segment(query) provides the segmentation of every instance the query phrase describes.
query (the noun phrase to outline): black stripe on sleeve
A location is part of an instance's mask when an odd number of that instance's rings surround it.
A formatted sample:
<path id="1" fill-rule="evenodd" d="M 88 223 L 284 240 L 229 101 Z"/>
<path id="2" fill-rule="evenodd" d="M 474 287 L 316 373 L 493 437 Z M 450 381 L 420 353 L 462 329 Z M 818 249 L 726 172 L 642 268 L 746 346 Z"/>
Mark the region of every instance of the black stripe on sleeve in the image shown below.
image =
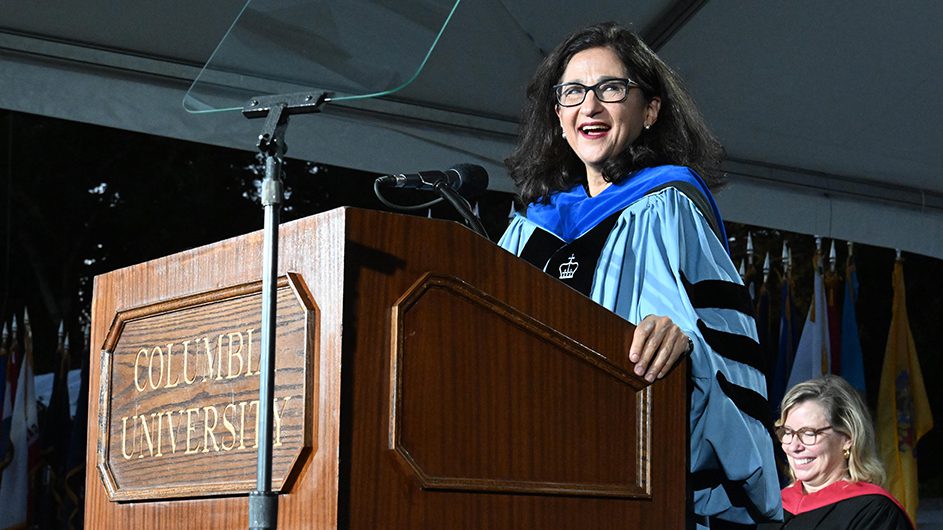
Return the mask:
<path id="1" fill-rule="evenodd" d="M 716 374 L 716 378 L 720 387 L 724 393 L 737 407 L 741 411 L 759 421 L 762 425 L 766 426 L 769 418 L 769 405 L 768 400 L 759 393 L 751 389 L 731 383 L 719 370 Z"/>
<path id="2" fill-rule="evenodd" d="M 746 287 L 737 283 L 720 280 L 703 280 L 692 284 L 681 270 L 681 279 L 688 296 L 694 308 L 710 308 L 733 309 L 752 317 L 755 317 L 753 302 Z"/>
<path id="3" fill-rule="evenodd" d="M 747 336 L 711 329 L 699 318 L 697 325 L 704 339 L 712 349 L 725 358 L 748 365 L 758 370 L 761 374 L 765 374 L 763 355 L 760 345 L 751 338 Z"/>
<path id="4" fill-rule="evenodd" d="M 689 475 L 689 483 L 694 491 L 705 490 L 722 489 L 732 506 L 745 509 L 751 518 L 757 522 L 772 522 L 768 517 L 764 516 L 752 501 L 746 491 L 746 481 L 733 481 L 726 478 L 721 470 L 712 469 L 699 471 Z M 744 525 L 723 520 L 710 516 L 709 521 L 709 526 L 712 530 L 716 529 L 725 530 L 756 528 L 756 524 Z"/>

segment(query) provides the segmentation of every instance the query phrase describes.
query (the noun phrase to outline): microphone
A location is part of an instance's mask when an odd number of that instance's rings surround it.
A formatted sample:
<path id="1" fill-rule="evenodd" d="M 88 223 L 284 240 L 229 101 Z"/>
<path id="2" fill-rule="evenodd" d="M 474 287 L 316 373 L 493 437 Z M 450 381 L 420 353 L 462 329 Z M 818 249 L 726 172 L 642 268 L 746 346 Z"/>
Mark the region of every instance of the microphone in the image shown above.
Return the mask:
<path id="1" fill-rule="evenodd" d="M 485 169 L 479 165 L 469 164 L 458 164 L 446 170 L 431 170 L 408 174 L 398 174 L 379 177 L 376 181 L 378 185 L 387 187 L 435 191 L 438 186 L 446 186 L 466 197 L 473 197 L 479 195 L 487 189 L 488 181 L 488 175 Z"/>

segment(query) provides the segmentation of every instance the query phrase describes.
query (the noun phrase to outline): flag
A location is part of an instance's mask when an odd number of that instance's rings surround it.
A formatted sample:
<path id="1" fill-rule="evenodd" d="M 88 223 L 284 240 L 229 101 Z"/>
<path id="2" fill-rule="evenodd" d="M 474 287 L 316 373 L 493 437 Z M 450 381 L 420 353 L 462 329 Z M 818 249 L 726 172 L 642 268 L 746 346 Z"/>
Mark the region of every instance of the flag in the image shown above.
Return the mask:
<path id="1" fill-rule="evenodd" d="M 24 527 L 27 523 L 30 462 L 30 450 L 35 441 L 38 428 L 37 423 L 35 391 L 31 357 L 29 348 L 24 348 L 25 352 L 19 371 L 12 410 L 9 449 L 12 453 L 12 459 L 3 472 L 3 477 L 0 483 L 0 497 L 3 501 L 0 505 L 0 529 Z"/>
<path id="2" fill-rule="evenodd" d="M 825 291 L 823 283 L 823 260 L 821 254 L 817 252 L 813 259 L 814 271 L 814 283 L 813 296 L 806 320 L 804 324 L 786 388 L 791 388 L 798 383 L 830 373 L 829 365 L 830 361 L 830 354 L 828 316 Z"/>
<path id="3" fill-rule="evenodd" d="M 845 285 L 841 327 L 841 356 L 840 375 L 861 393 L 862 397 L 866 397 L 866 391 L 863 356 L 858 330 L 855 305 L 857 301 L 859 288 L 853 255 L 849 255 L 846 266 Z"/>
<path id="4" fill-rule="evenodd" d="M 2 486 L 4 472 L 12 460 L 12 454 L 10 440 L 13 415 L 16 383 L 18 362 L 16 330 L 16 322 L 14 317 L 10 344 L 3 357 L 5 374 L 3 383 L 4 389 L 2 396 L 2 406 L 0 406 L 0 486 Z M 6 336 L 3 341 L 6 345 Z"/>
<path id="5" fill-rule="evenodd" d="M 768 251 L 764 260 L 758 296 L 756 302 L 756 320 L 758 336 L 764 359 L 763 366 L 766 377 L 767 398 L 770 396 L 777 362 L 778 341 L 773 338 L 777 336 L 776 322 L 772 317 L 771 297 L 769 287 L 770 259 Z M 774 418 L 779 404 L 769 399 L 770 412 Z"/>
<path id="6" fill-rule="evenodd" d="M 0 421 L 4 417 L 3 412 L 8 405 L 7 392 L 7 368 L 9 356 L 8 349 L 10 343 L 9 336 L 9 330 L 5 321 L 2 327 L 2 335 L 0 335 Z M 0 455 L 4 454 L 3 450 L 2 433 L 0 433 Z"/>
<path id="7" fill-rule="evenodd" d="M 24 392 L 26 398 L 23 404 L 25 410 L 27 441 L 27 481 L 30 486 L 27 495 L 27 522 L 32 523 L 32 514 L 36 513 L 35 506 L 34 480 L 40 464 L 40 434 L 38 416 L 38 407 L 37 394 L 35 388 L 35 377 L 32 334 L 28 312 L 24 307 L 23 320 L 23 342 L 24 346 L 23 361 L 20 371 L 26 371 L 27 375 L 24 381 L 27 387 Z"/>
<path id="8" fill-rule="evenodd" d="M 824 282 L 826 293 L 826 300 L 828 316 L 829 345 L 830 357 L 829 359 L 830 373 L 841 374 L 841 313 L 840 292 L 842 284 L 842 279 L 838 272 L 830 268 L 824 275 Z M 834 241 L 831 249 L 834 254 Z M 834 256 L 832 256 L 832 263 L 834 260 Z"/>
<path id="9" fill-rule="evenodd" d="M 892 315 L 882 372 L 878 402 L 878 446 L 888 472 L 888 489 L 907 510 L 912 520 L 916 520 L 918 501 L 918 486 L 915 448 L 921 437 L 932 428 L 932 418 L 907 313 L 902 262 L 898 259 L 894 266 Z"/>
<path id="10" fill-rule="evenodd" d="M 772 386 L 772 380 L 775 368 L 776 360 L 776 348 L 773 343 L 773 338 L 775 334 L 771 317 L 771 306 L 767 283 L 764 282 L 759 284 L 759 290 L 755 305 L 756 324 L 758 339 L 763 355 L 762 365 L 767 381 L 767 396 Z M 770 405 L 774 414 L 778 405 L 770 401 Z"/>
<path id="11" fill-rule="evenodd" d="M 61 476 L 65 463 L 71 428 L 70 398 L 68 384 L 68 378 L 71 361 L 68 338 L 64 333 L 61 324 L 57 352 L 59 364 L 54 374 L 53 388 L 48 406 L 40 422 L 43 452 L 52 466 L 56 476 Z"/>
<path id="12" fill-rule="evenodd" d="M 67 528 L 71 530 L 83 528 L 83 520 L 85 477 L 87 420 L 89 373 L 88 351 L 83 356 L 81 372 L 81 384 L 76 406 L 76 412 L 72 422 L 72 429 L 69 444 L 64 481 L 65 494 L 64 503 L 64 516 Z"/>
<path id="13" fill-rule="evenodd" d="M 39 418 L 42 470 L 41 486 L 33 504 L 34 524 L 42 528 L 60 528 L 71 508 L 67 500 L 64 477 L 72 423 L 70 411 L 70 401 L 68 381 L 70 364 L 69 338 L 64 332 L 64 324 L 60 323 L 57 353 L 59 361 L 57 369 L 53 373 L 53 386 L 48 406 L 40 411 Z"/>
<path id="14" fill-rule="evenodd" d="M 771 387 L 769 393 L 769 398 L 773 411 L 773 420 L 777 419 L 779 415 L 779 407 L 787 389 L 787 383 L 793 363 L 800 329 L 798 325 L 800 317 L 795 307 L 793 299 L 792 280 L 787 274 L 782 281 L 781 294 L 780 325 L 778 343 L 778 352 L 776 364 L 773 374 Z"/>

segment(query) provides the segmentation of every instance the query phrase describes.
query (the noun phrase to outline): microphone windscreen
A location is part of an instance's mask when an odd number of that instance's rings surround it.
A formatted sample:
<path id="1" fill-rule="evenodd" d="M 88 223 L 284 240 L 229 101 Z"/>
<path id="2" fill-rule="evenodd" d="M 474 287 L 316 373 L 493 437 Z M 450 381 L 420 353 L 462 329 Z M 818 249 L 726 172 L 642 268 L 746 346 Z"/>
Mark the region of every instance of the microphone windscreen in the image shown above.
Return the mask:
<path id="1" fill-rule="evenodd" d="M 472 198 L 482 194 L 487 190 L 489 179 L 488 175 L 485 169 L 481 166 L 473 164 L 463 164 L 455 164 L 451 169 L 457 172 L 461 180 L 461 185 L 458 190 L 460 194 L 468 198 Z"/>

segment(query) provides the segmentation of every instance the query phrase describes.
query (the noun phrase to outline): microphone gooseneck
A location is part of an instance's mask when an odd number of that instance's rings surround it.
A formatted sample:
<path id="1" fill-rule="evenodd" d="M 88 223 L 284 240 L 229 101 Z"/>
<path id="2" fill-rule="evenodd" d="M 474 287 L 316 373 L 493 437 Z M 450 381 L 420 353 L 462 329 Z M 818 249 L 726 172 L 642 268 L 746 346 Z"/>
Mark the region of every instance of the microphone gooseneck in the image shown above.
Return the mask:
<path id="1" fill-rule="evenodd" d="M 479 218 L 473 213 L 466 198 L 481 195 L 488 187 L 488 175 L 483 167 L 472 164 L 457 164 L 446 170 L 433 170 L 407 174 L 392 174 L 379 177 L 374 182 L 374 190 L 379 200 L 385 205 L 393 208 L 414 210 L 427 207 L 442 200 L 449 202 L 465 220 L 474 231 L 488 239 L 487 233 Z M 382 196 L 379 188 L 396 188 L 435 191 L 441 197 L 434 201 L 420 205 L 404 206 L 391 203 Z"/>
<path id="2" fill-rule="evenodd" d="M 473 197 L 481 194 L 487 189 L 488 181 L 488 175 L 483 167 L 472 164 L 458 164 L 446 170 L 431 170 L 414 173 L 386 175 L 378 178 L 375 182 L 379 187 L 388 187 L 434 191 L 437 184 L 443 183 L 466 197 Z"/>

